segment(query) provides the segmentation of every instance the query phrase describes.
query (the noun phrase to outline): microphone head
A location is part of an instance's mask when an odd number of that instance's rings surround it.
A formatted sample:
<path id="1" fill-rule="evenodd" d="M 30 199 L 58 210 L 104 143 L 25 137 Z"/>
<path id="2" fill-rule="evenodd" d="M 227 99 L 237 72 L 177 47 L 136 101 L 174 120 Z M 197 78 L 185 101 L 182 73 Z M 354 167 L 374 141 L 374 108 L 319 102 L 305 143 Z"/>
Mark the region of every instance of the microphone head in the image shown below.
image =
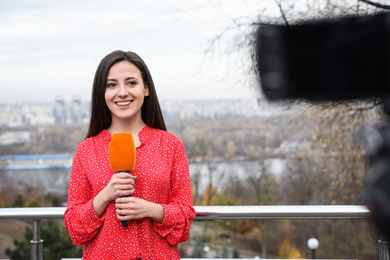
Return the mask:
<path id="1" fill-rule="evenodd" d="M 117 133 L 112 135 L 109 147 L 109 160 L 112 171 L 130 171 L 134 170 L 135 166 L 136 156 L 136 152 L 135 145 L 133 137 L 131 133 Z"/>

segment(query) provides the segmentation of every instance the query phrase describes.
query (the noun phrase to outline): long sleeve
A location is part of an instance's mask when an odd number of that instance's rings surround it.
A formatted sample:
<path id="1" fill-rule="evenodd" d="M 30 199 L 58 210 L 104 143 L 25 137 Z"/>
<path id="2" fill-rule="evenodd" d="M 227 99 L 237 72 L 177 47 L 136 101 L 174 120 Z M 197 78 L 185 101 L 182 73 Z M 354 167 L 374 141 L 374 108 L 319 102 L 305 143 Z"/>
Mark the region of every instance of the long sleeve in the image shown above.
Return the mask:
<path id="1" fill-rule="evenodd" d="M 67 208 L 65 212 L 65 226 L 69 233 L 72 240 L 75 245 L 84 245 L 94 238 L 99 229 L 103 224 L 105 213 L 99 218 L 93 208 L 93 190 L 84 171 L 80 160 L 82 156 L 82 151 L 79 146 L 74 157 L 70 176 L 68 197 Z"/>
<path id="2" fill-rule="evenodd" d="M 164 219 L 162 223 L 154 222 L 154 227 L 157 233 L 166 239 L 171 245 L 175 245 L 188 239 L 191 224 L 195 216 L 195 211 L 193 207 L 191 186 L 188 162 L 183 143 L 179 140 L 176 144 L 173 160 L 171 174 L 171 179 L 170 188 L 171 192 L 169 196 L 169 203 L 162 205 L 164 209 Z"/>

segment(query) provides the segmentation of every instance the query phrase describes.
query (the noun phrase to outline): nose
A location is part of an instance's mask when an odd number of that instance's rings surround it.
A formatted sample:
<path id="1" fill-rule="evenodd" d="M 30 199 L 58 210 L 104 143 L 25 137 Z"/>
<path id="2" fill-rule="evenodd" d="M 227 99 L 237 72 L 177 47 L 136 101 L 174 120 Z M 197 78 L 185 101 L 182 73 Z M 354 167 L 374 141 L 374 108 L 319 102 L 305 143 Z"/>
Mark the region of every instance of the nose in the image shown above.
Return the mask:
<path id="1" fill-rule="evenodd" d="M 125 85 L 121 84 L 119 89 L 118 96 L 120 97 L 124 97 L 128 96 L 129 93 L 128 92 Z"/>

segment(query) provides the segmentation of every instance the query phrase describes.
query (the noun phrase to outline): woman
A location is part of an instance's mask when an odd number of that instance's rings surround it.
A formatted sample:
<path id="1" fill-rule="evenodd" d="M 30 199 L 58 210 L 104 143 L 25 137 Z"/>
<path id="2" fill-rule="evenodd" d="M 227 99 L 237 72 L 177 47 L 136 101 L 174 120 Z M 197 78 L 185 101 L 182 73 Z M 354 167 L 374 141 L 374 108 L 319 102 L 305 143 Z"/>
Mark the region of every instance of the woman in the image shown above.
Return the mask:
<path id="1" fill-rule="evenodd" d="M 91 118 L 87 138 L 78 145 L 73 161 L 69 185 L 67 208 L 65 214 L 65 225 L 74 244 L 84 246 L 83 259 L 180 259 L 177 243 L 188 240 L 190 227 L 195 215 L 193 206 L 188 163 L 183 143 L 174 134 L 167 133 L 151 75 L 144 61 L 136 54 L 132 52 L 114 51 L 103 59 L 97 69 L 93 85 Z M 136 146 L 136 167 L 131 173 L 121 172 L 113 172 L 110 167 L 108 156 L 108 149 L 112 134 L 121 132 L 131 132 Z M 128 221 L 128 226 L 124 227 L 120 221 Z"/>

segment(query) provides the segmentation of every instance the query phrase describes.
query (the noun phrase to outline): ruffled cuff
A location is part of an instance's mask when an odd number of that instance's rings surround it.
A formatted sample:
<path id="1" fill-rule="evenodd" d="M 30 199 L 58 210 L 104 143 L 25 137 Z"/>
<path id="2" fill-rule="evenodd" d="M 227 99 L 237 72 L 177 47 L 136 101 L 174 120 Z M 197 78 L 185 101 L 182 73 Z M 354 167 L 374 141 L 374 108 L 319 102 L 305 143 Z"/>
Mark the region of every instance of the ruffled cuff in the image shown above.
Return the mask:
<path id="1" fill-rule="evenodd" d="M 84 206 L 80 208 L 79 214 L 79 218 L 80 224 L 84 227 L 86 232 L 89 233 L 99 228 L 103 225 L 106 213 L 104 212 L 101 217 L 98 216 L 95 211 L 93 207 L 93 199 L 90 199 Z"/>
<path id="2" fill-rule="evenodd" d="M 165 237 L 173 231 L 179 219 L 184 217 L 174 213 L 176 208 L 172 205 L 167 204 L 163 204 L 164 214 L 164 218 L 162 223 L 159 223 L 155 221 L 153 222 L 155 230 L 159 234 L 163 237 Z"/>

